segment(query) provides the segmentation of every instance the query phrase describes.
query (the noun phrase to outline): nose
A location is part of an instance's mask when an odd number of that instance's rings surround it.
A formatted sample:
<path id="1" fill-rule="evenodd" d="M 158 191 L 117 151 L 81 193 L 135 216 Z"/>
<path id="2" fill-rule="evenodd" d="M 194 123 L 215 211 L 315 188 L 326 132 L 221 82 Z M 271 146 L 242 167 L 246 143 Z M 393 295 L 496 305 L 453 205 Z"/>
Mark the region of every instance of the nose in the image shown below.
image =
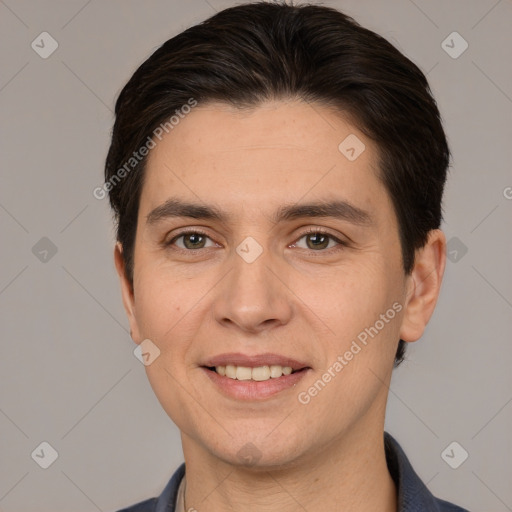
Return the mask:
<path id="1" fill-rule="evenodd" d="M 290 290 L 286 286 L 286 278 L 279 266 L 279 258 L 264 248 L 262 253 L 252 262 L 234 251 L 229 262 L 230 270 L 215 291 L 216 295 L 213 306 L 213 312 L 215 320 L 225 326 L 236 327 L 244 332 L 256 333 L 288 323 L 293 315 L 293 303 Z"/>

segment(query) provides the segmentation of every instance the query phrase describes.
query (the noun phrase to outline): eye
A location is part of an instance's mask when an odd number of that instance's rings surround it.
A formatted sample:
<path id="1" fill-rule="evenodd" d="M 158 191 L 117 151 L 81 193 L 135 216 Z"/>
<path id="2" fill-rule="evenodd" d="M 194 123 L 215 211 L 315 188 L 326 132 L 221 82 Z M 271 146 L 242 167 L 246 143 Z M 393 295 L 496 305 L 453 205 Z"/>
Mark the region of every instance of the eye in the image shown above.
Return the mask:
<path id="1" fill-rule="evenodd" d="M 346 244 L 333 235 L 319 228 L 313 228 L 302 234 L 296 243 L 292 244 L 295 247 L 300 247 L 299 240 L 306 239 L 306 247 L 301 247 L 308 250 L 319 251 L 333 248 L 337 246 L 345 246 Z M 338 247 L 340 250 L 342 247 Z"/>
<path id="2" fill-rule="evenodd" d="M 185 250 L 195 250 L 213 246 L 215 245 L 211 239 L 203 232 L 195 230 L 196 231 L 189 231 L 183 232 L 173 238 L 164 245 L 168 246 L 175 245 L 180 249 Z M 211 243 L 208 247 L 206 244 L 209 239 Z"/>
<path id="3" fill-rule="evenodd" d="M 346 243 L 324 230 L 319 228 L 313 228 L 303 233 L 297 241 L 291 246 L 318 252 L 336 248 L 340 249 L 347 245 Z M 190 230 L 181 233 L 172 238 L 170 241 L 165 243 L 165 247 L 175 246 L 178 250 L 187 251 L 192 251 L 217 246 L 206 233 L 198 230 Z M 305 239 L 305 246 L 300 245 L 302 239 Z"/>

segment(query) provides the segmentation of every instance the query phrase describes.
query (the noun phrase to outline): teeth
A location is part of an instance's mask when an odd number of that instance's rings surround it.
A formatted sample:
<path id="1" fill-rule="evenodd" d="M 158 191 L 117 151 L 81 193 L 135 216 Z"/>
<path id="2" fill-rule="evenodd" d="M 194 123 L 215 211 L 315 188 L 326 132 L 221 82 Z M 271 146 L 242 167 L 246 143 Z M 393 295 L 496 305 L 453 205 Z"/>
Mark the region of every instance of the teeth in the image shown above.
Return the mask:
<path id="1" fill-rule="evenodd" d="M 239 380 L 251 380 L 252 376 L 252 369 L 248 367 L 237 366 L 236 371 L 236 379 Z"/>
<path id="2" fill-rule="evenodd" d="M 225 376 L 230 378 L 232 379 L 236 379 L 236 366 L 232 365 L 227 365 L 225 368 Z M 218 373 L 220 373 L 219 370 Z"/>
<path id="3" fill-rule="evenodd" d="M 275 378 L 277 378 L 281 376 L 282 374 L 282 367 L 277 365 L 271 365 L 270 368 L 270 377 Z"/>
<path id="4" fill-rule="evenodd" d="M 265 381 L 271 378 L 278 378 L 284 375 L 289 375 L 293 372 L 291 367 L 283 367 L 279 365 L 262 366 L 253 368 L 233 365 L 228 365 L 224 366 L 216 366 L 215 369 L 219 375 L 238 380 L 244 380 Z"/>
<path id="5" fill-rule="evenodd" d="M 252 375 L 252 380 L 259 381 L 263 381 L 267 380 L 271 378 L 271 372 L 269 366 L 261 366 L 263 367 L 259 367 L 253 368 L 251 373 Z"/>

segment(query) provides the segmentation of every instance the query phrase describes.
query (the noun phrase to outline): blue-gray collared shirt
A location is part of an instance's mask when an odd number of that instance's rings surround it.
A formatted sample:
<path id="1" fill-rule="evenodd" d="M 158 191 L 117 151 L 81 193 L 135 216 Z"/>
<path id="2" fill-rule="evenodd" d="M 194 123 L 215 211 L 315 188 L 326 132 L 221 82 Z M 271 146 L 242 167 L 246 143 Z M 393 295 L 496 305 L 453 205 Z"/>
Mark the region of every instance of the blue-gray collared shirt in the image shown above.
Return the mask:
<path id="1" fill-rule="evenodd" d="M 398 503 L 397 512 L 468 512 L 467 510 L 443 500 L 434 497 L 415 472 L 398 442 L 388 433 L 384 431 L 384 438 L 386 458 L 389 471 L 397 487 L 398 497 Z M 175 512 L 179 485 L 185 474 L 185 462 L 175 472 L 159 497 L 149 499 L 127 508 L 123 509 L 117 512 Z"/>

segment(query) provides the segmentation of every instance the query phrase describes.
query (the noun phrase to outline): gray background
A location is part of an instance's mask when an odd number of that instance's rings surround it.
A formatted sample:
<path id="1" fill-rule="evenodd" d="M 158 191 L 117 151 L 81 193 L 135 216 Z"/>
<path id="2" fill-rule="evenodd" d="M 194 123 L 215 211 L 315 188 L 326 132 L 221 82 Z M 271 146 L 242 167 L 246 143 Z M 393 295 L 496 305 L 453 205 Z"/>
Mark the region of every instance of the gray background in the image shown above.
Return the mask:
<path id="1" fill-rule="evenodd" d="M 169 37 L 236 2 L 215 0 L 171 1 L 30 1 L 0 0 L 1 70 L 0 82 L 1 146 L 0 226 L 1 232 L 0 298 L 0 511 L 110 511 L 159 494 L 182 458 L 178 430 L 162 410 L 147 381 L 143 366 L 134 356 L 112 260 L 113 232 L 107 201 L 94 199 L 91 191 L 100 184 L 113 118 L 114 99 L 135 68 Z M 385 428 L 400 441 L 418 473 L 434 494 L 476 511 L 512 511 L 512 392 L 510 331 L 512 326 L 511 220 L 512 102 L 512 4 L 510 0 L 449 1 L 348 1 L 323 2 L 353 15 L 359 22 L 385 36 L 426 72 L 442 113 L 454 157 L 445 199 L 445 228 L 451 251 L 438 308 L 421 342 L 409 345 L 407 361 L 393 374 Z M 455 440 L 470 454 L 467 461 L 453 470 L 440 455 Z M 45 440 L 58 452 L 58 459 L 47 469 L 42 469 L 30 455 Z M 467 41 L 470 47 L 455 60 L 443 49 L 442 42 L 455 30 Z M 50 57 L 43 59 L 30 45 L 46 30 L 60 45 Z M 452 53 L 461 49 L 461 39 L 447 40 Z M 51 252 L 46 236 L 58 250 Z M 460 448 L 455 448 L 453 459 L 461 456 Z"/>

